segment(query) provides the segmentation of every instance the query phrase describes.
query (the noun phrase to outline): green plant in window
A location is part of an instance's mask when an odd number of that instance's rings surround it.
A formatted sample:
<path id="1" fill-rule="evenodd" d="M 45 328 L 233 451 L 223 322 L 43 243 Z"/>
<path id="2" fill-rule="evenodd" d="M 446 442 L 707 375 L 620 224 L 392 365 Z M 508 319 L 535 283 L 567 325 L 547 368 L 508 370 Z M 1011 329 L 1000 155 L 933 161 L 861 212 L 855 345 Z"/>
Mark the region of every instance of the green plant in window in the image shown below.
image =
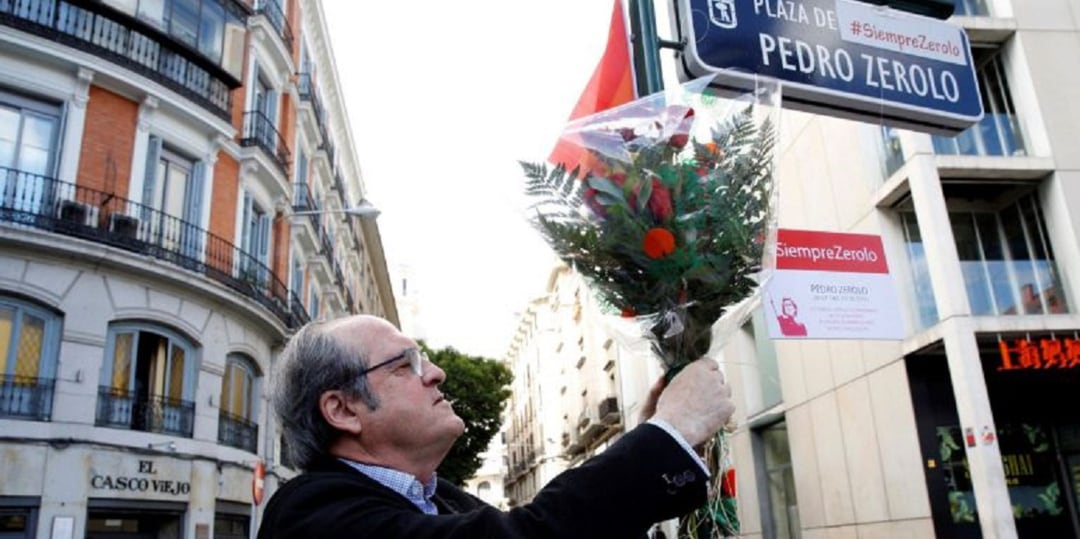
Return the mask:
<path id="1" fill-rule="evenodd" d="M 953 437 L 953 429 L 950 427 L 937 427 L 937 434 L 939 442 L 939 448 L 940 458 L 944 461 L 950 461 L 954 451 L 958 451 L 962 448 L 960 446 Z"/>
<path id="2" fill-rule="evenodd" d="M 1061 514 L 1063 510 L 1060 504 L 1060 498 L 1061 492 L 1058 483 L 1055 481 L 1046 487 L 1044 491 L 1037 496 L 1042 503 L 1045 510 L 1052 516 L 1056 516 Z"/>
<path id="3" fill-rule="evenodd" d="M 975 522 L 975 513 L 968 502 L 966 493 L 959 491 L 951 491 L 948 493 L 950 512 L 955 523 L 971 523 Z"/>
<path id="4" fill-rule="evenodd" d="M 1048 451 L 1050 446 L 1048 438 L 1045 431 L 1039 426 L 1035 425 L 1021 424 L 1027 439 L 1035 453 L 1042 453 Z"/>

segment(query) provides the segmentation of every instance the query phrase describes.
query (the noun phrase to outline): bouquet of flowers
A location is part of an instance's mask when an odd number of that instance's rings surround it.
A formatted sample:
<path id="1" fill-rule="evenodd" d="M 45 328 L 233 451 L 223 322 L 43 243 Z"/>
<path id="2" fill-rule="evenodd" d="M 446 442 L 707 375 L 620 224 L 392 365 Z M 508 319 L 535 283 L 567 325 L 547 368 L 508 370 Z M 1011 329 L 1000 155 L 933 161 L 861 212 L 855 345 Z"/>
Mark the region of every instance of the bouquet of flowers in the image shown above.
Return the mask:
<path id="1" fill-rule="evenodd" d="M 757 89 L 733 100 L 706 94 L 706 80 L 698 80 L 570 123 L 561 138 L 581 147 L 581 164 L 573 169 L 521 162 L 533 213 L 532 222 L 560 258 L 583 275 L 604 306 L 639 323 L 639 338 L 643 336 L 662 363 L 669 381 L 683 366 L 706 355 L 713 344 L 714 326 L 730 307 L 755 294 L 767 267 L 767 245 L 775 241 L 775 194 L 772 180 L 775 121 L 769 116 L 778 110 L 779 89 Z M 691 536 L 730 536 L 739 532 L 734 499 L 734 476 L 723 432 L 703 450 L 715 478 L 709 504 L 684 521 L 683 527 Z"/>

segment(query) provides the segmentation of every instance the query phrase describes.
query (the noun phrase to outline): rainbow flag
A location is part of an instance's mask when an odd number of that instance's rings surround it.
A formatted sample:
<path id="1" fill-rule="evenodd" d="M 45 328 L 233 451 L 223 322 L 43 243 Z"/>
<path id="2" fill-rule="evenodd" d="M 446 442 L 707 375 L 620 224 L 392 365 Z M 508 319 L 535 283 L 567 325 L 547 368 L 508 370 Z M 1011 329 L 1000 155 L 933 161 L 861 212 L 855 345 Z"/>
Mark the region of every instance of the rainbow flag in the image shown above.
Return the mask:
<path id="1" fill-rule="evenodd" d="M 622 0 L 615 0 L 606 48 L 602 57 L 569 117 L 570 121 L 615 107 L 632 101 L 637 98 L 630 46 Z M 588 169 L 592 164 L 576 135 L 563 134 L 557 142 L 548 159 L 552 165 L 563 165 L 568 171 L 580 165 L 583 171 Z"/>

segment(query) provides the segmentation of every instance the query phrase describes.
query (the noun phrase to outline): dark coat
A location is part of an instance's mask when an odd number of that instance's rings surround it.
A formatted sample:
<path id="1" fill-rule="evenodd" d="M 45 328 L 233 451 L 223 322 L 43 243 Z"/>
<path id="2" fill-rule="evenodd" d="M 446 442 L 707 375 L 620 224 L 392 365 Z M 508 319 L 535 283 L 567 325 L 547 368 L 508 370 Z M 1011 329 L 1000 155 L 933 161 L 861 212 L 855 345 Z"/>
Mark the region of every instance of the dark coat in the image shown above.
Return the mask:
<path id="1" fill-rule="evenodd" d="M 440 480 L 434 500 L 441 514 L 425 515 L 410 501 L 336 459 L 323 460 L 307 472 L 287 482 L 271 497 L 264 514 L 257 539 L 342 538 L 414 538 L 622 538 L 643 537 L 651 524 L 688 513 L 706 502 L 707 480 L 699 465 L 672 437 L 653 425 L 643 424 L 629 432 L 602 453 L 556 477 L 536 495 L 532 502 L 503 513 L 447 482 Z"/>

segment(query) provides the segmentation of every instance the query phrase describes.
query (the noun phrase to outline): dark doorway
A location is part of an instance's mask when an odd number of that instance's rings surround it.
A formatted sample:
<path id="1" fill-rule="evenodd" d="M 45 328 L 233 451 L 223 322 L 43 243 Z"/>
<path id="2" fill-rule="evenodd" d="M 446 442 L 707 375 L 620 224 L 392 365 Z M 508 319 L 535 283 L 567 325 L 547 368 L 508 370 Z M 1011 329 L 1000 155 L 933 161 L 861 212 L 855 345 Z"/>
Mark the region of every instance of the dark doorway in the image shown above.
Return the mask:
<path id="1" fill-rule="evenodd" d="M 1080 373 L 1065 370 L 1018 372 L 1000 371 L 1000 349 L 996 336 L 980 339 L 980 353 L 996 428 L 995 432 L 980 432 L 978 426 L 960 425 L 946 356 L 940 345 L 909 356 L 906 360 L 936 536 L 960 539 L 973 539 L 982 537 L 965 451 L 970 444 L 997 443 L 1001 453 L 1018 535 L 1022 538 L 1080 538 L 1078 493 L 1080 480 L 1080 419 L 1073 413 L 1076 387 L 1080 387 Z"/>

